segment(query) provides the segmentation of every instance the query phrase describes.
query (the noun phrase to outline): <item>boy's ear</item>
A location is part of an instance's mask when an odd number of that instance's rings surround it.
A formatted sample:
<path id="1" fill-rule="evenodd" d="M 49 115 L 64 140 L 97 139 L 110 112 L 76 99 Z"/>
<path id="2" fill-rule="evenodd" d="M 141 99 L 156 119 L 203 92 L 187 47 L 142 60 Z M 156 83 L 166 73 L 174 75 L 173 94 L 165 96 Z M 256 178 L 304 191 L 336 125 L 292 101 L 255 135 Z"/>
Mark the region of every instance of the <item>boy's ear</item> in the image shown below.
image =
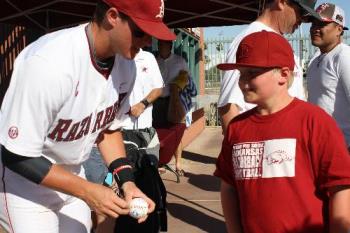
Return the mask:
<path id="1" fill-rule="evenodd" d="M 280 75 L 279 84 L 282 85 L 289 82 L 289 79 L 291 79 L 293 74 L 293 70 L 292 72 L 288 67 L 284 67 L 280 68 Z"/>

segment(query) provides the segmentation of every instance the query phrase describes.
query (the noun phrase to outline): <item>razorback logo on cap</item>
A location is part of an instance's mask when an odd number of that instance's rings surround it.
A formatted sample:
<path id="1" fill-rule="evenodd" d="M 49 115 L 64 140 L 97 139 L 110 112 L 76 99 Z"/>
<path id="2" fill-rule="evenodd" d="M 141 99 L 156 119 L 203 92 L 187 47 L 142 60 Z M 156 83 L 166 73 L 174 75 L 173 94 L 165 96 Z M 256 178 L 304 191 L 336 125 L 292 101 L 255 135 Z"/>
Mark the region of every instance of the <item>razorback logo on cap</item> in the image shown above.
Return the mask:
<path id="1" fill-rule="evenodd" d="M 343 16 L 338 14 L 336 16 L 336 20 L 342 23 L 343 21 Z"/>
<path id="2" fill-rule="evenodd" d="M 161 4 L 159 8 L 160 8 L 160 9 L 159 13 L 154 17 L 158 18 L 161 18 L 161 20 L 164 16 L 164 0 L 161 0 Z"/>
<path id="3" fill-rule="evenodd" d="M 237 55 L 237 59 L 239 59 L 240 60 L 248 57 L 250 49 L 250 46 L 246 44 L 241 44 L 240 48 Z"/>

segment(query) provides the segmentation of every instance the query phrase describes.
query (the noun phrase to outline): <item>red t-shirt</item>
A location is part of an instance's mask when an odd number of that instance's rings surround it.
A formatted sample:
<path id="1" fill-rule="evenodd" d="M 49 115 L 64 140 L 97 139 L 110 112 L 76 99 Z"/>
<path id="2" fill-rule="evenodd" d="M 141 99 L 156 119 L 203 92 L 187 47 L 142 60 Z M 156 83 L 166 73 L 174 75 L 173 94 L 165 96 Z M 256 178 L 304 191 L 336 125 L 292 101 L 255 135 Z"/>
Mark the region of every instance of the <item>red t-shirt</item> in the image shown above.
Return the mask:
<path id="1" fill-rule="evenodd" d="M 238 116 L 229 125 L 227 134 L 222 145 L 222 149 L 217 162 L 217 168 L 214 174 L 233 186 L 237 191 L 240 205 L 241 221 L 244 233 L 287 233 L 291 232 L 304 233 L 319 233 L 324 231 L 322 211 L 323 202 L 327 197 L 327 191 L 329 187 L 346 184 L 350 185 L 350 159 L 342 133 L 332 118 L 322 110 L 315 106 L 295 98 L 288 106 L 276 113 L 265 116 L 257 115 L 255 108 Z"/>

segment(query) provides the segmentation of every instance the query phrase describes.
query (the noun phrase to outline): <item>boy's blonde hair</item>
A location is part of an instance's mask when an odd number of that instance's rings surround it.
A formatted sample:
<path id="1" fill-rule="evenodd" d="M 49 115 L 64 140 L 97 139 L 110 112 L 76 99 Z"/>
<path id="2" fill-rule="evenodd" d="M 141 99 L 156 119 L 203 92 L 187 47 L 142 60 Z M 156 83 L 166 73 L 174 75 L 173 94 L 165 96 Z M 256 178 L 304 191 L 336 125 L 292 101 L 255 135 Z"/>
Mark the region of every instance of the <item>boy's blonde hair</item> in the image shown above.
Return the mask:
<path id="1" fill-rule="evenodd" d="M 294 72 L 291 71 L 290 74 L 291 72 L 290 78 L 289 76 L 287 86 L 288 90 L 290 88 L 294 81 Z M 273 70 L 274 74 L 276 72 L 280 72 L 281 70 L 281 68 L 274 68 Z"/>

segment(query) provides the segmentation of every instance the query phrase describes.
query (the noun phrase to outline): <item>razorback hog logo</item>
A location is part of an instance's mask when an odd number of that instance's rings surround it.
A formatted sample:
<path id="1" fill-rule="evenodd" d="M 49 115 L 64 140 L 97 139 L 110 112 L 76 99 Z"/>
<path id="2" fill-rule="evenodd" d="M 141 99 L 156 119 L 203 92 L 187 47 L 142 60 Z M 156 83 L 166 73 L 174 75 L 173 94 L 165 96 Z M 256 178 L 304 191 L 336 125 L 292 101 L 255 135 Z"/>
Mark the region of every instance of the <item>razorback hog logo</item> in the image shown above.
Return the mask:
<path id="1" fill-rule="evenodd" d="M 249 55 L 250 50 L 250 46 L 246 44 L 242 43 L 239 48 L 237 56 L 237 60 L 241 60 L 248 57 Z"/>
<path id="2" fill-rule="evenodd" d="M 338 14 L 336 16 L 336 20 L 342 23 L 343 21 L 343 16 Z"/>
<path id="3" fill-rule="evenodd" d="M 18 128 L 14 126 L 13 126 L 9 128 L 8 133 L 9 137 L 12 139 L 13 139 L 17 138 L 18 134 Z"/>
<path id="4" fill-rule="evenodd" d="M 164 4 L 164 0 L 161 0 L 160 2 L 161 4 L 159 8 L 160 9 L 159 13 L 154 17 L 156 18 L 161 18 L 161 20 L 164 16 L 164 9 L 165 11 Z"/>
<path id="5" fill-rule="evenodd" d="M 280 164 L 284 162 L 284 161 L 288 161 L 292 160 L 292 157 L 288 155 L 285 151 L 281 150 L 277 150 L 277 151 L 271 153 L 266 156 L 265 158 L 267 161 L 268 165 L 276 164 Z"/>
<path id="6" fill-rule="evenodd" d="M 82 120 L 78 122 L 74 122 L 70 119 L 59 119 L 57 124 L 55 128 L 51 132 L 48 136 L 49 138 L 58 142 L 63 141 L 72 141 L 77 140 L 85 136 L 90 132 L 93 113 L 89 115 Z M 92 129 L 91 133 L 93 133 L 100 129 L 105 127 L 115 119 L 116 114 L 121 102 L 125 96 L 125 94 L 121 94 L 118 99 L 121 101 L 116 101 L 114 105 L 110 106 L 103 110 L 97 113 L 95 122 Z"/>

